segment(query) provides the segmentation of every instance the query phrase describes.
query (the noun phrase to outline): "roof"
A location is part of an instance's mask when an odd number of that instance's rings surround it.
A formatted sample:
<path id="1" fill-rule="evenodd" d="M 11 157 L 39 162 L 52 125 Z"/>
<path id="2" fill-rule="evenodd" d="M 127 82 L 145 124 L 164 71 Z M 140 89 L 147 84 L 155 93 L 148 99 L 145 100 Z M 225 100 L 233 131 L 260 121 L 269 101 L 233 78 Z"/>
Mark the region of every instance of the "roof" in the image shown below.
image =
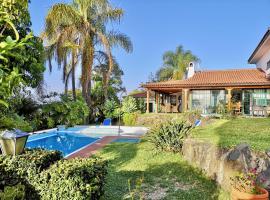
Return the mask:
<path id="1" fill-rule="evenodd" d="M 129 95 L 130 96 L 131 96 L 135 98 L 146 98 L 147 94 L 146 91 L 142 91 L 142 92 Z"/>
<path id="2" fill-rule="evenodd" d="M 270 86 L 270 80 L 266 78 L 265 73 L 258 69 L 237 69 L 235 70 L 226 70 L 206 71 L 198 72 L 192 77 L 188 79 L 184 80 L 172 80 L 161 82 L 157 82 L 147 83 L 141 86 L 145 88 L 153 89 L 156 88 L 205 88 L 214 87 L 218 88 L 222 87 L 250 86 Z"/>
<path id="3" fill-rule="evenodd" d="M 253 61 L 253 59 L 258 52 L 266 42 L 270 35 L 270 28 L 268 28 L 268 29 L 259 43 L 256 48 L 253 52 L 249 59 L 248 58 L 248 63 L 253 64 L 255 64 L 256 61 Z"/>

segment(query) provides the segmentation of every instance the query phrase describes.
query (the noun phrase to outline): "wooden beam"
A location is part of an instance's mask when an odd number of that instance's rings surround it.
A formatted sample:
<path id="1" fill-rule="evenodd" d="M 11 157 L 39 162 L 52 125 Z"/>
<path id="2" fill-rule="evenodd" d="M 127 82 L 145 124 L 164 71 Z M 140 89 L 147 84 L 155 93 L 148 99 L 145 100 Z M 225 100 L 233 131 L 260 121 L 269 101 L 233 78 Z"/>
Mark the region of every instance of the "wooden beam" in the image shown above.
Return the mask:
<path id="1" fill-rule="evenodd" d="M 155 109 L 155 113 L 158 113 L 159 103 L 159 93 L 157 92 L 155 92 L 155 97 L 156 97 L 155 101 L 156 105 Z"/>
<path id="2" fill-rule="evenodd" d="M 232 93 L 232 88 L 226 88 L 227 92 L 228 92 L 227 95 L 228 111 L 231 111 L 232 107 L 232 101 L 231 103 Z"/>
<path id="3" fill-rule="evenodd" d="M 189 97 L 189 89 L 183 89 L 182 96 L 182 112 L 184 112 L 188 111 L 188 107 Z"/>
<path id="4" fill-rule="evenodd" d="M 146 113 L 149 113 L 149 104 L 150 94 L 150 90 L 147 90 L 147 98 L 146 105 L 147 103 L 146 109 Z"/>

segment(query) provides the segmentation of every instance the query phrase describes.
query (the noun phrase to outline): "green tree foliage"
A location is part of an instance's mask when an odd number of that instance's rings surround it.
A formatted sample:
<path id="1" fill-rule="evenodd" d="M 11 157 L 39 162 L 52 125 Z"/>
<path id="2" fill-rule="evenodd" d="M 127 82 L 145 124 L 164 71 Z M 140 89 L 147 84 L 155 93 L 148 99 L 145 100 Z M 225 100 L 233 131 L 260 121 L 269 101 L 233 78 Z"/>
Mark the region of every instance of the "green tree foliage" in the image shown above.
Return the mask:
<path id="1" fill-rule="evenodd" d="M 104 106 L 104 110 L 103 111 L 104 113 L 106 118 L 111 118 L 113 119 L 118 117 L 119 115 L 118 110 L 119 112 L 119 106 L 116 101 L 112 100 L 107 100 Z"/>
<path id="2" fill-rule="evenodd" d="M 107 57 L 103 52 L 102 54 L 98 53 L 99 55 L 98 60 L 98 64 L 94 67 L 92 80 L 93 84 L 93 87 L 91 91 L 92 107 L 96 109 L 94 111 L 93 109 L 93 114 L 97 117 L 103 118 L 101 117 L 106 116 L 108 117 L 108 113 L 107 106 L 104 111 L 105 102 L 109 102 L 110 105 L 111 101 L 112 101 L 119 105 L 119 102 L 117 94 L 120 92 L 125 91 L 125 89 L 122 84 L 122 77 L 124 73 L 123 72 L 118 64 L 114 58 L 114 67 L 110 78 L 108 90 L 108 97 L 106 100 L 104 92 L 104 87 L 106 76 L 107 71 L 109 67 L 108 64 L 108 60 L 105 58 Z M 114 118 L 112 115 L 110 116 Z"/>
<path id="3" fill-rule="evenodd" d="M 128 97 L 125 97 L 122 103 L 122 106 L 121 111 L 124 113 L 132 113 L 138 111 L 138 109 L 136 99 L 130 96 L 126 96 Z"/>
<path id="4" fill-rule="evenodd" d="M 182 79 L 186 71 L 186 69 L 189 63 L 193 61 L 198 62 L 199 58 L 192 54 L 192 52 L 188 50 L 184 50 L 182 46 L 178 46 L 175 51 L 168 51 L 164 53 L 163 58 L 163 66 L 157 71 L 156 75 L 157 81 L 162 81 L 171 79 L 178 80 Z"/>
<path id="5" fill-rule="evenodd" d="M 5 12 L 0 10 L 0 104 L 8 107 L 7 99 L 13 94 L 14 88 L 18 87 L 23 82 L 19 73 L 20 69 L 19 67 L 14 67 L 10 68 L 9 65 L 11 60 L 15 58 L 19 58 L 20 56 L 19 51 L 24 49 L 24 47 L 29 43 L 27 43 L 31 35 L 27 36 L 19 41 L 19 34 L 11 20 L 9 14 Z M 3 35 L 3 33 L 7 28 L 8 27 L 13 31 L 14 39 L 9 35 Z"/>
<path id="6" fill-rule="evenodd" d="M 76 125 L 83 124 L 85 120 L 89 113 L 89 109 L 87 105 L 83 99 L 79 97 L 78 97 L 76 101 L 73 101 L 71 97 L 63 95 L 60 99 L 59 101 L 54 101 L 50 103 L 43 105 L 41 115 L 43 119 L 43 120 L 47 121 L 47 126 L 50 128 L 63 124 L 63 125 L 72 126 Z"/>
<path id="7" fill-rule="evenodd" d="M 44 62 L 43 45 L 41 39 L 35 36 L 31 36 L 31 25 L 30 16 L 28 10 L 28 0 L 3 0 L 0 5 L 0 16 L 1 18 L 0 23 L 3 22 L 3 18 L 8 18 L 14 26 L 2 23 L 0 27 L 0 35 L 2 38 L 1 40 L 10 36 L 10 38 L 15 38 L 20 48 L 12 47 L 12 54 L 6 54 L 8 61 L 5 65 L 7 69 L 12 70 L 10 71 L 16 70 L 20 73 L 22 78 L 27 86 L 35 88 L 41 88 L 43 80 L 43 72 L 45 71 Z M 18 32 L 14 31 L 14 27 Z M 9 39 L 9 43 L 11 43 L 11 39 Z M 27 40 L 27 43 L 24 41 Z"/>
<path id="8" fill-rule="evenodd" d="M 81 75 L 82 94 L 89 107 L 91 107 L 91 90 L 92 68 L 93 68 L 95 52 L 97 47 L 103 46 L 104 49 L 108 57 L 108 64 L 109 68 L 107 72 L 104 86 L 105 90 L 104 89 L 105 98 L 107 98 L 107 88 L 109 84 L 111 74 L 114 66 L 111 51 L 112 46 L 120 46 L 127 51 L 133 50 L 130 40 L 126 35 L 113 31 L 108 31 L 105 25 L 109 22 L 118 22 L 123 15 L 123 10 L 119 8 L 115 8 L 106 0 L 75 0 L 70 4 L 55 4 L 50 10 L 46 18 L 46 22 L 45 35 L 48 41 L 61 41 L 57 36 L 61 37 L 68 30 L 73 32 L 76 36 L 75 40 L 80 44 L 82 76 Z M 62 41 L 66 43 L 66 40 Z"/>

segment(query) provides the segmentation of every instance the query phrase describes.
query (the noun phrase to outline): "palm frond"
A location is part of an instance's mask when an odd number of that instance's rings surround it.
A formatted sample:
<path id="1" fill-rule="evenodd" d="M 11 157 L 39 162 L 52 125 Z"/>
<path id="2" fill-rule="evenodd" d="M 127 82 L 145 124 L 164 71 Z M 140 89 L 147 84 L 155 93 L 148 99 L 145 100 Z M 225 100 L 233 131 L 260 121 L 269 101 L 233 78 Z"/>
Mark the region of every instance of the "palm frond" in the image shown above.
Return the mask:
<path id="1" fill-rule="evenodd" d="M 113 31 L 112 31 L 108 33 L 107 37 L 111 46 L 113 47 L 114 46 L 121 46 L 126 52 L 131 53 L 133 50 L 133 45 L 129 37 L 126 35 L 125 34 Z"/>

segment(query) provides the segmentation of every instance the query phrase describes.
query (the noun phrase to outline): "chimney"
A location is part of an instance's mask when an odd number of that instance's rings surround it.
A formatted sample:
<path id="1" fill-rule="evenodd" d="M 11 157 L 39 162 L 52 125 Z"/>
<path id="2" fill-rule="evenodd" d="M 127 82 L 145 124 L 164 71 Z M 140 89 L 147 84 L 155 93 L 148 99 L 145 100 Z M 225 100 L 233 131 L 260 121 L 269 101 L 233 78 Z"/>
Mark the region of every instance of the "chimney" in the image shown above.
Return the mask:
<path id="1" fill-rule="evenodd" d="M 187 69 L 186 78 L 187 79 L 191 78 L 195 73 L 195 62 L 190 62 L 188 65 Z"/>

